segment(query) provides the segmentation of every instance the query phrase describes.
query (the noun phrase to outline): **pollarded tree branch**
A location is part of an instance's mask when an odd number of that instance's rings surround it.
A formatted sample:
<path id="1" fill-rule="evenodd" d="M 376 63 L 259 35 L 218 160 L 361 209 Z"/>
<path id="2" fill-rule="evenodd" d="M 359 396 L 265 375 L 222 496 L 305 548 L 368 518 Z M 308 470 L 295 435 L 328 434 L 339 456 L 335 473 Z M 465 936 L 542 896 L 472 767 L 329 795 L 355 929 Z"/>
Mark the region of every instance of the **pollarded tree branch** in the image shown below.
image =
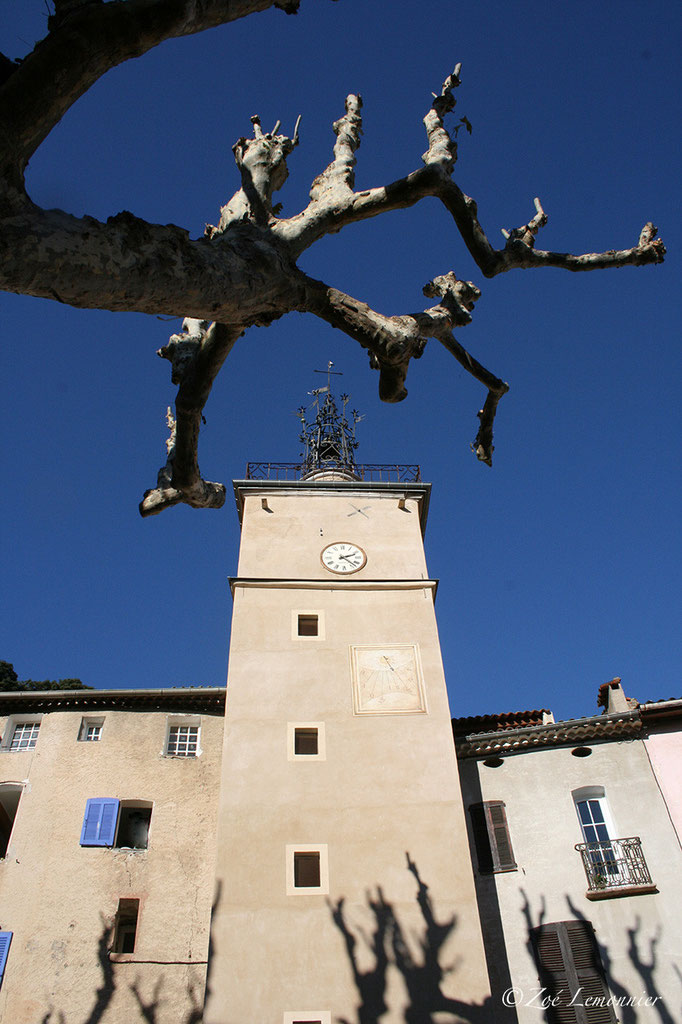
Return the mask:
<path id="1" fill-rule="evenodd" d="M 157 353 L 172 363 L 172 381 L 180 385 L 176 399 L 176 419 L 168 412 L 171 435 L 167 443 L 168 459 L 158 474 L 157 487 L 146 492 L 140 505 L 140 513 L 144 516 L 154 515 L 179 502 L 184 502 L 194 507 L 220 508 L 225 502 L 225 485 L 202 480 L 198 464 L 198 442 L 203 410 L 218 372 L 241 332 L 216 323 L 209 325 L 207 321 L 185 319 L 182 333 L 171 336 L 168 344 Z"/>
<path id="2" fill-rule="evenodd" d="M 74 101 L 109 69 L 166 39 L 188 34 L 276 6 L 293 13 L 300 0 L 57 0 L 48 36 L 19 64 L 0 61 L 0 288 L 53 299 L 81 307 L 181 315 L 190 318 L 159 354 L 170 360 L 178 391 L 166 466 L 159 472 L 157 487 L 146 493 L 140 511 L 147 516 L 180 501 L 199 507 L 220 507 L 225 487 L 202 480 L 198 465 L 198 438 L 205 404 L 216 376 L 237 338 L 251 325 L 266 324 L 290 311 L 310 311 L 349 335 L 370 351 L 371 365 L 379 369 L 380 398 L 391 403 L 406 397 L 405 380 L 410 359 L 421 356 L 428 338 L 435 337 L 488 391 L 474 448 L 479 459 L 491 464 L 492 429 L 497 403 L 509 387 L 475 360 L 454 338 L 453 330 L 468 323 L 479 289 L 450 273 L 433 279 L 424 291 L 438 303 L 418 313 L 388 316 L 302 273 L 295 261 L 312 243 L 353 223 L 435 197 L 445 205 L 473 259 L 487 278 L 510 269 L 555 266 L 573 271 L 661 262 L 666 249 L 649 223 L 632 249 L 577 255 L 536 250 L 536 235 L 547 219 L 539 203 L 530 222 L 506 233 L 504 249 L 494 249 L 479 221 L 475 201 L 463 193 L 452 177 L 457 157 L 457 132 L 468 119 L 449 129 L 444 122 L 455 106 L 454 91 L 460 84 L 460 65 L 445 81 L 424 119 L 428 148 L 421 167 L 388 185 L 355 192 L 356 155 L 362 132 L 360 96 L 349 95 L 344 115 L 334 124 L 336 139 L 331 163 L 312 183 L 308 206 L 294 217 L 280 220 L 271 198 L 287 178 L 287 158 L 298 144 L 298 121 L 292 136 L 262 130 L 258 117 L 252 117 L 253 139 L 241 138 L 233 148 L 242 186 L 221 210 L 220 222 L 197 240 L 175 225 L 152 225 L 124 211 L 104 223 L 37 208 L 24 193 L 23 173 L 29 157 Z"/>
<path id="3" fill-rule="evenodd" d="M 467 325 L 472 319 L 471 312 L 481 293 L 472 282 L 461 281 L 451 272 L 428 283 L 423 290 L 426 297 L 439 297 L 440 303 L 422 312 L 388 317 L 374 311 L 367 305 L 321 282 L 308 278 L 308 310 L 356 340 L 370 352 L 370 365 L 380 371 L 379 395 L 382 400 L 390 402 L 400 401 L 408 395 L 404 384 L 410 359 L 422 356 L 428 337 L 437 338 L 469 373 L 486 386 L 488 393 L 483 409 L 478 413 L 480 421 L 478 433 L 472 447 L 480 461 L 492 465 L 493 441 L 493 423 L 498 402 L 509 389 L 508 385 L 485 368 L 456 341 L 452 332 L 454 327 Z"/>
<path id="4" fill-rule="evenodd" d="M 538 231 L 548 221 L 537 198 L 535 215 L 527 225 L 503 233 L 508 241 L 502 250 L 493 247 L 479 221 L 476 202 L 462 191 L 451 177 L 457 157 L 456 132 L 446 130 L 444 119 L 455 107 L 453 89 L 460 86 L 460 64 L 445 81 L 424 119 L 429 148 L 422 158 L 425 166 L 387 185 L 354 192 L 355 152 L 359 146 L 362 129 L 360 96 L 347 96 L 345 116 L 334 124 L 337 140 L 334 159 L 327 169 L 314 181 L 310 191 L 311 202 L 300 214 L 273 225 L 272 231 L 288 244 L 297 256 L 327 234 L 337 232 L 347 225 L 410 206 L 429 196 L 438 198 L 449 211 L 468 250 L 485 276 L 491 277 L 514 268 L 533 268 L 546 265 L 576 271 L 657 263 L 663 260 L 665 248 L 661 240 L 655 238 L 656 228 L 650 223 L 644 226 L 637 245 L 629 249 L 579 255 L 536 250 L 533 244 Z"/>
<path id="5" fill-rule="evenodd" d="M 23 184 L 23 171 L 32 154 L 75 101 L 108 70 L 129 59 L 140 56 L 164 40 L 196 33 L 274 7 L 295 14 L 301 0 L 180 0 L 118 0 L 114 3 L 91 0 L 80 3 L 61 0 L 48 23 L 49 33 L 15 69 L 0 91 L 0 175 L 20 189 Z"/>

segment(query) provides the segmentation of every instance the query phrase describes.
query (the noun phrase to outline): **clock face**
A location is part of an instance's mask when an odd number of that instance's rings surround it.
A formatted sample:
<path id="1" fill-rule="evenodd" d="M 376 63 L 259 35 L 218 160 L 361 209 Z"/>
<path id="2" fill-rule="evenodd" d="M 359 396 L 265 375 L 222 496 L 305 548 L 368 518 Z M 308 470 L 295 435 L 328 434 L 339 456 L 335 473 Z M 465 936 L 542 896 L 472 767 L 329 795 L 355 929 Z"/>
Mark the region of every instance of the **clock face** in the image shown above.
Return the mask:
<path id="1" fill-rule="evenodd" d="M 367 557 L 364 551 L 356 545 L 348 542 L 336 542 L 325 547 L 321 554 L 322 563 L 330 571 L 344 575 L 356 572 L 366 564 Z"/>

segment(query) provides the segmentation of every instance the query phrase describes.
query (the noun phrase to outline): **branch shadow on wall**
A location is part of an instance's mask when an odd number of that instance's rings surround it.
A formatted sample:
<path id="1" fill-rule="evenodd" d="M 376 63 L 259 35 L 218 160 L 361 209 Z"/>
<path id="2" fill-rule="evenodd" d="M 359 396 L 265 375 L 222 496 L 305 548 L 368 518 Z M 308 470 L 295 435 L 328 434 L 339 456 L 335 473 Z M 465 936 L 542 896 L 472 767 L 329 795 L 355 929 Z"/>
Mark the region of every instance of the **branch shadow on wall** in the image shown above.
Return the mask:
<path id="1" fill-rule="evenodd" d="M 594 936 L 605 973 L 609 990 L 614 999 L 614 1009 L 620 1024 L 637 1024 L 641 1019 L 641 1008 L 637 1001 L 645 997 L 651 1000 L 646 1007 L 648 1015 L 655 1011 L 661 1024 L 675 1024 L 676 1019 L 682 1021 L 682 1011 L 677 1019 L 673 1016 L 656 984 L 655 975 L 658 964 L 656 951 L 661 937 L 659 928 L 654 936 L 648 940 L 648 950 L 647 959 L 643 959 L 642 950 L 647 943 L 643 936 L 641 919 L 636 917 L 634 927 L 627 929 L 628 941 L 628 957 L 642 981 L 642 990 L 632 994 L 614 975 L 614 964 L 608 948 L 594 929 Z M 533 930 L 546 922 L 546 905 L 543 897 L 540 910 L 535 921 L 526 891 L 521 890 L 524 901 L 522 912 L 527 926 L 527 944 L 540 975 L 541 971 L 532 937 Z M 573 902 L 570 896 L 566 894 L 566 903 L 572 919 L 581 921 L 592 926 L 591 922 Z M 549 1010 L 545 1015 L 550 1024 L 553 1019 Z M 654 1019 L 652 1014 L 648 1019 Z"/>
<path id="2" fill-rule="evenodd" d="M 101 982 L 95 993 L 93 1005 L 83 1024 L 100 1024 L 118 988 L 124 987 L 117 981 L 115 967 L 109 956 L 113 934 L 113 927 L 102 915 L 102 928 L 97 945 L 97 958 L 101 973 Z M 136 977 L 132 983 L 125 983 L 135 998 L 139 1011 L 139 1016 L 135 1022 L 131 1019 L 131 1024 L 158 1024 L 158 1016 L 163 994 L 163 978 L 159 977 L 155 982 L 150 999 L 143 995 L 140 978 Z M 177 1018 L 177 1024 L 202 1024 L 204 999 L 194 986 L 189 985 L 187 989 L 187 998 L 190 1005 L 184 1018 Z M 64 1012 L 50 1008 L 39 1024 L 68 1024 Z M 214 949 L 213 927 L 211 927 L 205 989 L 205 999 L 210 993 L 210 980 Z M 220 901 L 221 890 L 219 884 L 212 907 L 211 920 L 213 922 L 216 909 Z M 202 961 L 196 961 L 197 966 L 201 965 Z"/>
<path id="3" fill-rule="evenodd" d="M 490 997 L 482 1004 L 470 1003 L 447 996 L 442 990 L 442 983 L 446 975 L 456 972 L 456 965 L 442 966 L 441 957 L 444 945 L 457 926 L 456 914 L 443 921 L 437 920 L 428 886 L 422 878 L 415 863 L 406 852 L 407 868 L 415 878 L 417 889 L 415 900 L 421 913 L 423 928 L 418 939 L 418 955 L 413 954 L 407 941 L 404 927 L 394 906 L 387 901 L 381 887 L 377 887 L 376 897 L 367 893 L 366 902 L 372 917 L 371 934 L 360 928 L 351 929 L 346 918 L 344 898 L 328 903 L 333 921 L 343 937 L 351 971 L 359 999 L 356 1022 L 337 1017 L 338 1024 L 378 1024 L 382 1015 L 391 1009 L 386 1003 L 387 973 L 390 967 L 397 969 L 403 980 L 408 999 L 404 1012 L 404 1024 L 436 1024 L 435 1013 L 439 1024 L 445 1024 L 450 1013 L 452 1024 L 463 1021 L 473 1024 L 491 1024 L 495 1019 Z M 362 958 L 371 953 L 371 967 L 361 970 L 358 944 L 361 939 L 365 948 Z"/>

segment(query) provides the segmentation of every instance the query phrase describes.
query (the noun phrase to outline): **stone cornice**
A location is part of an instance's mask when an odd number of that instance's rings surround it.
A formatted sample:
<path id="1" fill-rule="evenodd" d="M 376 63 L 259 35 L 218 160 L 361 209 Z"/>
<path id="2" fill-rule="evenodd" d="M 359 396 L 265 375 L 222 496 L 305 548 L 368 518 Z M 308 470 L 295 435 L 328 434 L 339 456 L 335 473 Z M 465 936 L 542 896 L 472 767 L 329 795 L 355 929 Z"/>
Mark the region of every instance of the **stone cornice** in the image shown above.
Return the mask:
<path id="1" fill-rule="evenodd" d="M 234 597 L 235 588 L 252 589 L 337 590 L 389 591 L 402 590 L 430 590 L 435 598 L 438 586 L 438 580 L 428 579 L 350 579 L 339 576 L 332 579 L 306 579 L 229 577 L 229 586 Z"/>

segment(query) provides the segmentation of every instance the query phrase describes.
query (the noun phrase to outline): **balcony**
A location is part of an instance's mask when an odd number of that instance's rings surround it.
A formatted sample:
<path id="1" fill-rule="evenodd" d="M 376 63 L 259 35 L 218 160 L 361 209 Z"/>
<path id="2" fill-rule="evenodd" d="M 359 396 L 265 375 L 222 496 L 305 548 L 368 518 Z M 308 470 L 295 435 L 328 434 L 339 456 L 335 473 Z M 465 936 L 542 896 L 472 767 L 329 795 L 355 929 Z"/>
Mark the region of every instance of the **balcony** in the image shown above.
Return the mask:
<path id="1" fill-rule="evenodd" d="M 304 463 L 263 462 L 247 463 L 246 480 L 275 480 L 292 481 L 310 478 L 313 472 L 319 474 L 336 471 L 348 473 L 348 479 L 385 483 L 417 483 L 421 481 L 420 467 L 416 465 L 384 464 L 360 464 L 350 463 L 346 465 L 335 460 L 322 460 L 312 468 Z"/>
<path id="2" fill-rule="evenodd" d="M 641 841 L 638 836 L 601 842 L 577 844 L 574 848 L 580 853 L 588 884 L 587 898 L 593 900 L 656 892 L 658 891 L 652 880 L 641 846 Z"/>

